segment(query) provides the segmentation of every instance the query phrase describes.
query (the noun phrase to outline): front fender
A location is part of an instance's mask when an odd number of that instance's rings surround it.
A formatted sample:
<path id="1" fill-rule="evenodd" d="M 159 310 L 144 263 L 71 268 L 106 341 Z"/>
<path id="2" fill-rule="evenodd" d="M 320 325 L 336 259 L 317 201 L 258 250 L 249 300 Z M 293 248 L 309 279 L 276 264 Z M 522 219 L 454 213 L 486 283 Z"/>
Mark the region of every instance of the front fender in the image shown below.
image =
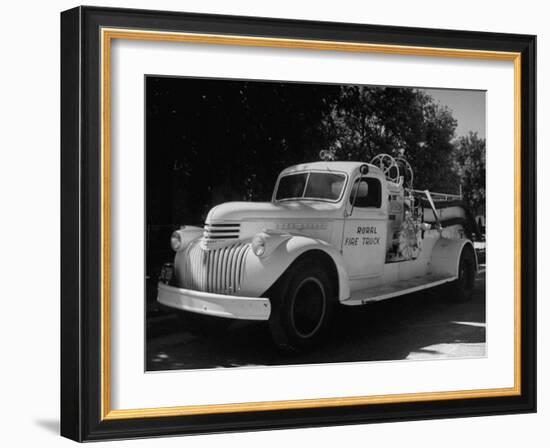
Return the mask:
<path id="1" fill-rule="evenodd" d="M 440 238 L 435 245 L 432 252 L 431 261 L 431 272 L 434 274 L 457 276 L 459 268 L 460 258 L 462 251 L 466 246 L 470 246 L 474 254 L 475 262 L 477 272 L 477 257 L 472 242 L 466 239 L 458 239 Z"/>
<path id="2" fill-rule="evenodd" d="M 294 235 L 284 239 L 267 257 L 257 257 L 251 250 L 247 254 L 245 269 L 240 294 L 248 296 L 259 296 L 269 289 L 298 257 L 312 250 L 318 250 L 327 254 L 332 260 L 337 272 L 339 288 L 338 295 L 340 300 L 346 299 L 350 296 L 349 281 L 341 253 L 333 246 L 321 240 L 305 236 L 298 236 Z"/>

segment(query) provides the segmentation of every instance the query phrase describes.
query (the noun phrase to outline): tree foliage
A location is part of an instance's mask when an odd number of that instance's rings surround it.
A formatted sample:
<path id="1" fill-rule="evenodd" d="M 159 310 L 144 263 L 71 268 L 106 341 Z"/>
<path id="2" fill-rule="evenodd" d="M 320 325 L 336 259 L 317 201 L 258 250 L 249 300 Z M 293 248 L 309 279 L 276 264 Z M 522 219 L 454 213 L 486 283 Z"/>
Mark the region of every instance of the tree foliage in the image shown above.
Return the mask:
<path id="1" fill-rule="evenodd" d="M 470 132 L 469 135 L 459 137 L 456 146 L 454 168 L 460 179 L 464 199 L 474 214 L 485 214 L 485 208 L 486 180 L 485 172 L 486 168 L 486 144 L 485 140 L 478 137 L 477 133 Z"/>
<path id="2" fill-rule="evenodd" d="M 434 103 L 431 97 L 416 89 L 356 86 L 342 86 L 340 95 L 333 103 L 330 114 L 325 118 L 323 123 L 334 159 L 370 161 L 376 154 L 385 153 L 395 156 L 403 156 L 410 162 L 415 174 L 415 187 L 420 188 L 427 188 L 449 192 L 458 190 L 458 178 L 452 168 L 453 146 L 452 141 L 456 126 L 456 122 L 449 110 Z"/>
<path id="3" fill-rule="evenodd" d="M 462 168 L 462 160 L 467 161 L 466 149 L 462 149 L 462 159 L 455 160 L 455 147 L 453 143 L 456 121 L 449 110 L 435 103 L 432 98 L 418 89 L 343 85 L 149 77 L 146 81 L 146 133 L 147 219 L 150 224 L 202 224 L 209 209 L 219 203 L 231 200 L 269 200 L 278 173 L 287 166 L 302 162 L 319 160 L 320 150 L 327 150 L 335 159 L 365 161 L 380 153 L 405 156 L 414 168 L 416 188 L 453 193 L 458 192 L 460 181 L 465 185 L 469 175 L 478 175 L 471 169 Z"/>
<path id="4" fill-rule="evenodd" d="M 169 78 L 147 78 L 147 185 L 150 222 L 163 222 L 201 224 L 211 207 L 227 200 L 269 200 L 278 172 L 291 164 L 318 159 L 318 150 L 324 146 L 323 135 L 319 133 L 319 125 L 339 91 L 338 86 L 328 85 Z"/>

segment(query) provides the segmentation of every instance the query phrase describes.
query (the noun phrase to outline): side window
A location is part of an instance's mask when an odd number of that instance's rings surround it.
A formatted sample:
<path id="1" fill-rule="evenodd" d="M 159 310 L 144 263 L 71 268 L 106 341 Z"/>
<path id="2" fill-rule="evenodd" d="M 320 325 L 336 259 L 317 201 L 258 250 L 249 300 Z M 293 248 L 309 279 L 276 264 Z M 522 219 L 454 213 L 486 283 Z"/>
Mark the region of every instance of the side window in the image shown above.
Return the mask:
<path id="1" fill-rule="evenodd" d="M 356 180 L 353 186 L 350 196 L 350 203 L 353 203 L 355 197 L 355 207 L 368 208 L 368 207 L 375 208 L 379 208 L 381 205 L 381 182 L 375 178 L 364 177 Z"/>

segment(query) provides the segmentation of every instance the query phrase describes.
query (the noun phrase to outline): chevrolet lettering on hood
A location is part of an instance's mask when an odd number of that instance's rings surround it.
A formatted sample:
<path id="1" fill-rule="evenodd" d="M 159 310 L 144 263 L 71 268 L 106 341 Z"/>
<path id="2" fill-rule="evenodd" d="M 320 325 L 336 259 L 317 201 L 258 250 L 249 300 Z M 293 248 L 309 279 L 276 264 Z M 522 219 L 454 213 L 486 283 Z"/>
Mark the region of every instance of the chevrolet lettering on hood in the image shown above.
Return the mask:
<path id="1" fill-rule="evenodd" d="M 277 230 L 293 230 L 297 231 L 310 230 L 325 230 L 329 224 L 325 223 L 310 223 L 312 222 L 304 223 L 297 223 L 294 222 L 290 223 L 278 223 L 274 225 Z"/>
<path id="2" fill-rule="evenodd" d="M 302 351 L 320 343 L 327 334 L 335 308 L 339 306 L 359 306 L 370 302 L 388 299 L 446 283 L 457 300 L 467 300 L 472 294 L 477 261 L 468 233 L 469 215 L 459 196 L 413 189 L 413 171 L 405 159 L 381 154 L 369 162 L 314 162 L 292 166 L 280 172 L 270 202 L 228 202 L 216 206 L 208 213 L 204 227 L 182 226 L 172 234 L 170 244 L 175 253 L 174 261 L 165 265 L 158 286 L 158 302 L 183 314 L 206 320 L 216 318 L 224 323 L 235 319 L 267 321 L 274 343 L 283 350 Z"/>

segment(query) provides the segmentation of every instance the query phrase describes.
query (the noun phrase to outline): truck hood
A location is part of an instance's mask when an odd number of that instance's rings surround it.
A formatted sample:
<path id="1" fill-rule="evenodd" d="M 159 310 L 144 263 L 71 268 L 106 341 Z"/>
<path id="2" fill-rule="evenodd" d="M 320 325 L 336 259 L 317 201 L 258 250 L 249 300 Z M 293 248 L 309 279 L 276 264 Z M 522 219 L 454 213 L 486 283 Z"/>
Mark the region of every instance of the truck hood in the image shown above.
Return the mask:
<path id="1" fill-rule="evenodd" d="M 337 218 L 342 216 L 341 204 L 332 203 L 317 201 L 287 201 L 278 203 L 266 202 L 230 202 L 221 204 L 211 209 L 206 220 L 208 224 L 216 222 L 229 221 L 245 221 L 291 219 Z"/>

